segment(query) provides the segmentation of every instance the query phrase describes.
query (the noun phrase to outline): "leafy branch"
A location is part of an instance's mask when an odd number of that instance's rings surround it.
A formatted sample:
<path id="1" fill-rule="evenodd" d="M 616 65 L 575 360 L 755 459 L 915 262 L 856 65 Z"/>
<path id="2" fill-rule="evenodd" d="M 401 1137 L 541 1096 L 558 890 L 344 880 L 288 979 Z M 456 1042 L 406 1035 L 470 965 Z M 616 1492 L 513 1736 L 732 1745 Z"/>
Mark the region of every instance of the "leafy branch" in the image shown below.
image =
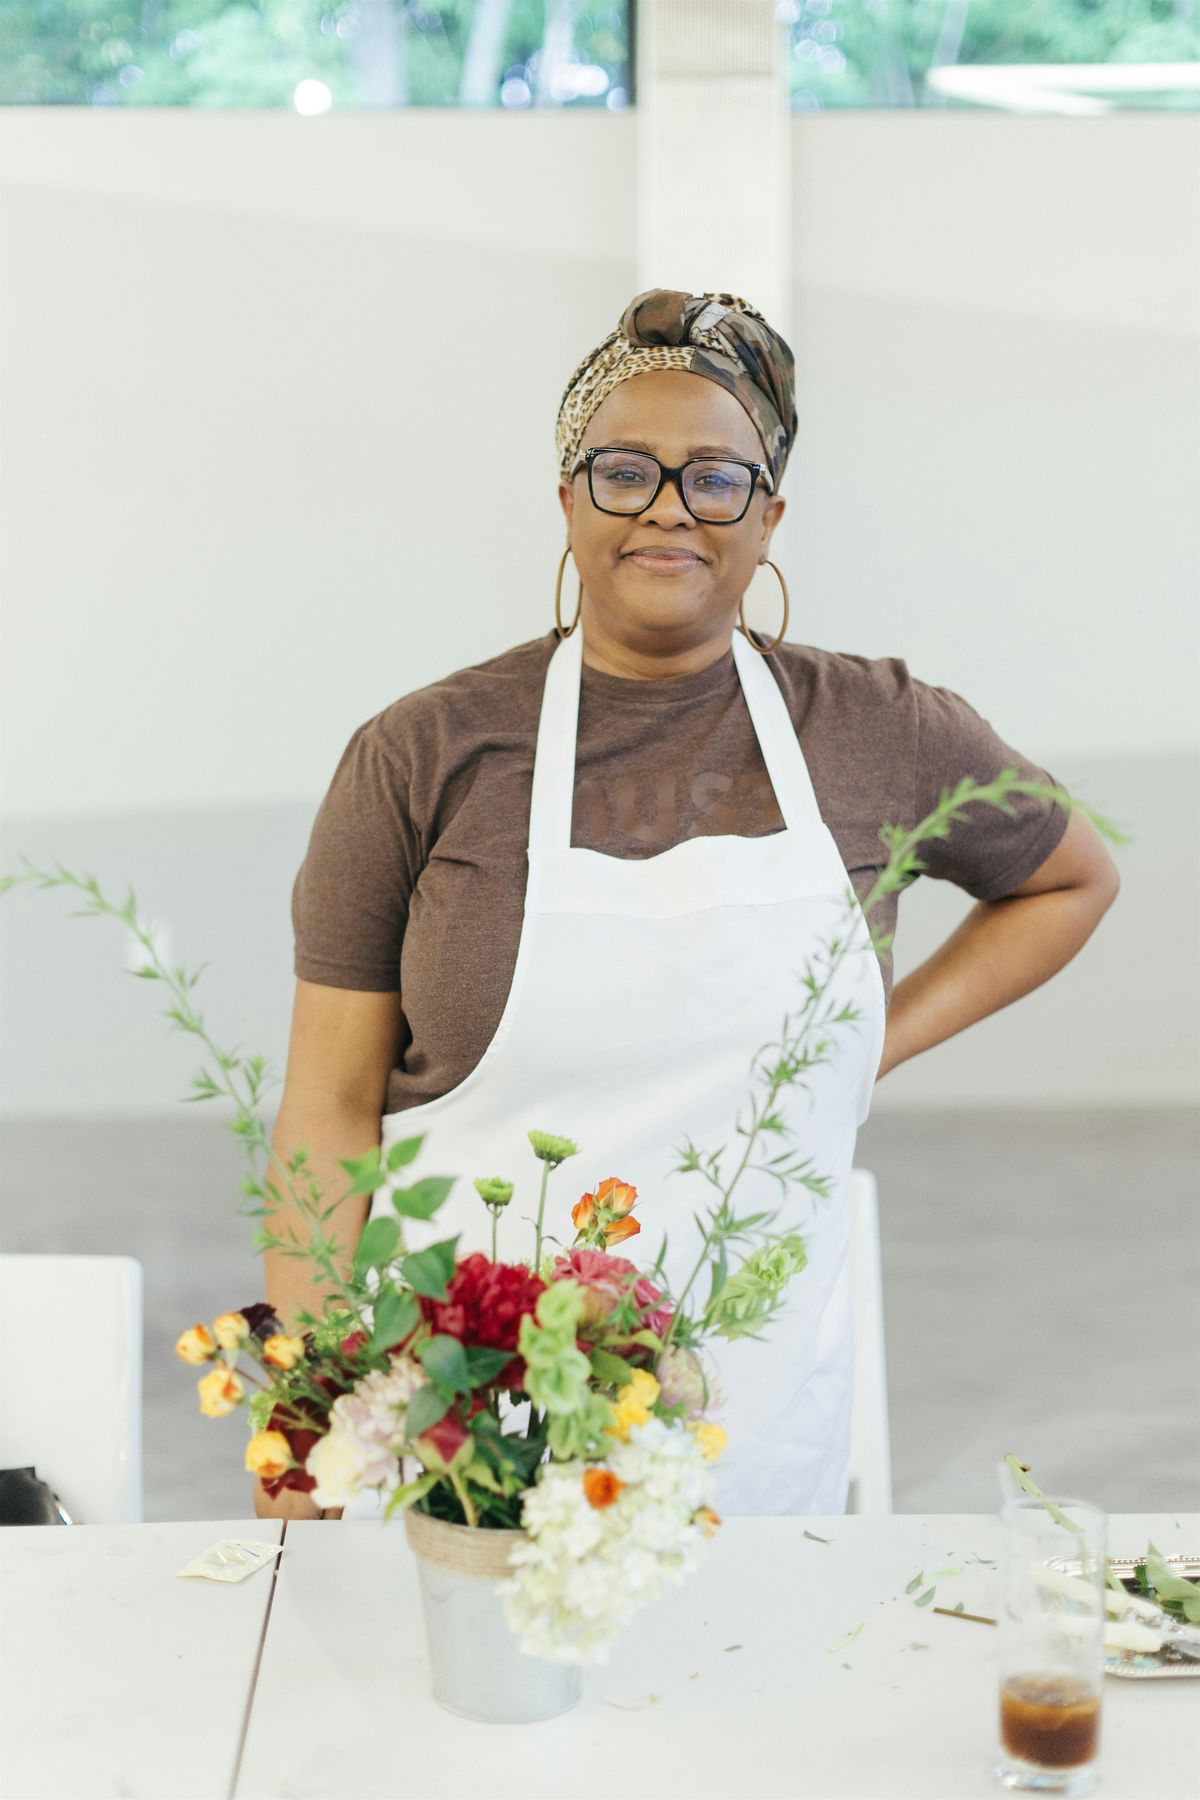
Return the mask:
<path id="1" fill-rule="evenodd" d="M 986 784 L 968 777 L 943 792 L 935 809 L 912 827 L 885 825 L 878 834 L 888 851 L 887 860 L 860 906 L 853 887 L 845 891 L 846 929 L 823 944 L 801 975 L 803 998 L 799 1009 L 785 1015 L 778 1039 L 760 1048 L 751 1061 L 751 1073 L 764 1091 L 757 1101 L 752 1093 L 749 1123 L 734 1125 L 746 1144 L 729 1182 L 721 1180 L 721 1161 L 726 1149 L 703 1153 L 686 1139 L 676 1173 L 696 1173 L 718 1192 L 706 1215 L 694 1215 L 702 1240 L 701 1250 L 679 1297 L 665 1345 L 681 1332 L 722 1331 L 722 1296 L 729 1285 L 728 1254 L 731 1244 L 759 1240 L 778 1217 L 778 1210 L 738 1215 L 733 1204 L 733 1192 L 749 1168 L 775 1178 L 783 1190 L 800 1185 L 821 1201 L 830 1198 L 832 1179 L 814 1172 L 812 1158 L 799 1157 L 787 1147 L 754 1163 L 764 1141 L 793 1135 L 777 1102 L 784 1089 L 807 1086 L 809 1072 L 835 1060 L 837 1032 L 861 1019 L 859 1009 L 831 998 L 836 977 L 849 954 L 884 949 L 891 940 L 868 929 L 865 943 L 859 927 L 884 899 L 912 884 L 925 867 L 916 854 L 923 843 L 948 837 L 953 826 L 968 819 L 967 806 L 985 804 L 1014 815 L 1014 796 L 1040 799 L 1084 814 L 1104 837 L 1117 844 L 1129 842 L 1123 831 L 1057 784 L 1026 779 L 1008 768 Z M 684 1319 L 683 1306 L 707 1263 L 712 1265 L 712 1288 L 697 1326 Z M 764 1326 L 783 1303 L 785 1282 L 760 1288 L 753 1325 Z M 745 1317 L 739 1321 L 738 1335 L 744 1335 Z"/>
<path id="2" fill-rule="evenodd" d="M 294 1236 L 283 1238 L 264 1225 L 255 1232 L 255 1250 L 278 1249 L 285 1255 L 308 1257 L 340 1297 L 347 1312 L 362 1324 L 355 1286 L 343 1279 L 335 1260 L 338 1245 L 322 1229 L 342 1201 L 323 1207 L 321 1191 L 308 1168 L 308 1151 L 299 1147 L 286 1165 L 275 1150 L 257 1110 L 263 1094 L 276 1084 L 264 1057 L 221 1048 L 210 1035 L 190 997 L 207 963 L 191 974 L 183 967 L 171 968 L 163 962 L 151 931 L 142 921 L 132 886 L 122 906 L 107 898 L 93 874 L 72 872 L 56 860 L 53 872 L 38 867 L 22 854 L 23 872 L 0 876 L 0 896 L 24 883 L 40 889 L 69 888 L 84 894 L 84 904 L 72 917 L 109 916 L 125 924 L 145 951 L 147 960 L 139 968 L 126 970 L 137 979 L 161 981 L 171 1000 L 161 1011 L 173 1027 L 199 1038 L 214 1066 L 203 1065 L 192 1079 L 192 1092 L 180 1097 L 187 1103 L 225 1097 L 235 1106 L 230 1128 L 241 1141 L 251 1170 L 241 1183 L 241 1193 L 264 1204 L 242 1208 L 243 1216 L 263 1218 L 271 1214 L 267 1201 L 278 1203 L 285 1198 L 267 1172 L 273 1169 L 287 1196 L 310 1226 L 310 1241 L 304 1245 Z M 371 1173 L 378 1170 L 378 1152 L 342 1163 L 354 1179 L 343 1198 L 372 1190 Z M 255 1172 L 260 1154 L 267 1161 L 262 1181 Z"/>

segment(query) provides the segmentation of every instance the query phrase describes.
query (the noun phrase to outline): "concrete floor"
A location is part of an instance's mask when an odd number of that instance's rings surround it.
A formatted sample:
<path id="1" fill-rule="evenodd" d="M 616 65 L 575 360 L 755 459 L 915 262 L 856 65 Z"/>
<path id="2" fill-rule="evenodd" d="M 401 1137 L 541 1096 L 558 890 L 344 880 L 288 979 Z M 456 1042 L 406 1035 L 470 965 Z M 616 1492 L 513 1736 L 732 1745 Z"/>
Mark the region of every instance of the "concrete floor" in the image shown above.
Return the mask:
<path id="1" fill-rule="evenodd" d="M 856 1162 L 875 1171 L 880 1189 L 895 1505 L 902 1512 L 992 1510 L 998 1500 L 995 1463 L 1010 1448 L 1031 1464 L 1042 1485 L 1092 1498 L 1110 1510 L 1170 1510 L 1200 1507 L 1200 1236 L 1197 1219 L 1200 1132 L 1194 1111 L 878 1113 L 862 1130 Z M 253 1222 L 240 1216 L 241 1148 L 218 1117 L 176 1120 L 20 1121 L 3 1127 L 0 1245 L 5 1251 L 129 1253 L 145 1266 L 145 1513 L 151 1519 L 249 1517 L 249 1480 L 240 1470 L 245 1420 L 207 1421 L 195 1410 L 194 1373 L 173 1356 L 173 1342 L 183 1327 L 262 1296 L 259 1266 L 250 1249 Z"/>

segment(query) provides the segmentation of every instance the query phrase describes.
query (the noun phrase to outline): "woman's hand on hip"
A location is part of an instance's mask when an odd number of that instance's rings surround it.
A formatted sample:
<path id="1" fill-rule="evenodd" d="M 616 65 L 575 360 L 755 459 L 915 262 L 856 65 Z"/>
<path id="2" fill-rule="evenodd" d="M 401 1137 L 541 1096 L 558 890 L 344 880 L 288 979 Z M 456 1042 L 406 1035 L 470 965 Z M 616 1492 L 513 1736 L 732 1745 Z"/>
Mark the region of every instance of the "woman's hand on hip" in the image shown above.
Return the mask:
<path id="1" fill-rule="evenodd" d="M 1008 895 L 992 902 L 978 902 L 943 945 L 923 964 L 895 985 L 889 1010 L 879 1076 L 995 1012 L 1046 982 L 1078 953 L 1117 895 L 1120 883 L 1117 869 L 1098 833 L 1083 813 L 1074 812 L 1058 845 L 1035 873 Z"/>

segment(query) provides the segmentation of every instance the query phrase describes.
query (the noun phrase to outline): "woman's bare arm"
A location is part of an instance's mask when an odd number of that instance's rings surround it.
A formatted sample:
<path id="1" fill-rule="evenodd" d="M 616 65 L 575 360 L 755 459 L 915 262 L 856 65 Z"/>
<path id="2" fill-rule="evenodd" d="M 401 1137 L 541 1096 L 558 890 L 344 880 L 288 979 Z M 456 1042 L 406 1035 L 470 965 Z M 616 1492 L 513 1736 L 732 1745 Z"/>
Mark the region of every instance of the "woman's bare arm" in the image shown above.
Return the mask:
<path id="1" fill-rule="evenodd" d="M 272 1136 L 272 1147 L 285 1167 L 301 1145 L 308 1151 L 308 1168 L 326 1203 L 340 1202 L 324 1229 L 337 1247 L 333 1258 L 342 1276 L 348 1275 L 370 1204 L 369 1195 L 341 1199 L 350 1181 L 339 1160 L 361 1156 L 380 1142 L 388 1079 L 395 1062 L 402 1026 L 400 995 L 333 988 L 297 980 L 284 1090 Z M 303 1332 L 298 1313 L 321 1314 L 329 1288 L 320 1280 L 310 1260 L 267 1249 L 264 1253 L 264 1292 L 286 1331 Z M 285 1489 L 272 1501 L 256 1478 L 254 1498 L 257 1517 L 314 1518 L 319 1513 L 309 1496 Z M 299 1207 L 286 1199 L 270 1207 L 265 1223 L 278 1236 L 308 1243 L 311 1229 Z"/>
<path id="2" fill-rule="evenodd" d="M 1001 900 L 978 903 L 935 954 L 896 985 L 889 1010 L 879 1075 L 954 1035 L 1041 985 L 1076 955 L 1117 895 L 1120 874 L 1098 833 L 1082 813 L 1074 812 L 1055 850 L 1027 881 Z"/>

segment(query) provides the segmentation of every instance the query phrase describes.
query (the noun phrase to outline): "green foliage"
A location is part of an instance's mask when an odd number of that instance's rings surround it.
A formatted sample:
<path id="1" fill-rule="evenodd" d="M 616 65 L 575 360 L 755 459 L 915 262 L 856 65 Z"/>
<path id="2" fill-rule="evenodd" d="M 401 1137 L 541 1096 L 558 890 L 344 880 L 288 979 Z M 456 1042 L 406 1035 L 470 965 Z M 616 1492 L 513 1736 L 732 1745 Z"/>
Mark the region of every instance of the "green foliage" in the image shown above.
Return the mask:
<path id="1" fill-rule="evenodd" d="M 409 1402 L 406 1417 L 406 1433 L 410 1441 L 416 1439 L 441 1421 L 449 1410 L 452 1403 L 452 1397 L 441 1393 L 435 1385 L 431 1383 L 418 1389 Z"/>
<path id="2" fill-rule="evenodd" d="M 383 1514 L 385 1521 L 393 1517 L 396 1513 L 404 1510 L 427 1494 L 441 1478 L 440 1473 L 435 1471 L 426 1473 L 411 1482 L 401 1484 L 394 1489 L 388 1499 Z"/>
<path id="3" fill-rule="evenodd" d="M 386 1167 L 389 1173 L 395 1173 L 398 1169 L 414 1160 L 425 1140 L 425 1133 L 398 1141 L 389 1148 L 386 1158 Z"/>
<path id="4" fill-rule="evenodd" d="M 718 1287 L 706 1311 L 705 1325 L 717 1335 L 730 1339 L 759 1335 L 782 1305 L 786 1289 L 794 1275 L 803 1270 L 807 1263 L 807 1251 L 799 1234 L 787 1234 L 755 1249 L 732 1275 Z"/>
<path id="5" fill-rule="evenodd" d="M 339 1165 L 353 1178 L 346 1194 L 357 1196 L 373 1194 L 380 1184 L 382 1176 L 381 1151 L 379 1146 L 375 1146 L 361 1157 L 352 1159 L 339 1159 Z"/>
<path id="6" fill-rule="evenodd" d="M 588 1354 L 593 1373 L 598 1380 L 620 1387 L 626 1385 L 631 1379 L 634 1371 L 632 1365 L 624 1358 L 602 1348 L 592 1348 Z"/>
<path id="7" fill-rule="evenodd" d="M 449 1281 L 454 1271 L 458 1234 L 453 1238 L 444 1240 L 405 1257 L 401 1265 L 401 1271 L 405 1280 L 417 1294 L 435 1300 L 444 1299 Z"/>
<path id="8" fill-rule="evenodd" d="M 351 0 L 117 0 L 8 0 L 0 10 L 0 100 L 9 103 L 237 107 L 289 107 L 301 81 L 319 80 L 328 89 L 334 109 L 411 106 L 498 105 L 503 81 L 513 75 L 527 86 L 509 96 L 514 104 L 607 105 L 607 90 L 559 100 L 533 60 L 553 52 L 544 0 L 511 0 L 502 37 L 493 43 L 486 12 L 473 0 L 383 0 L 369 9 Z M 628 87 L 627 0 L 609 0 L 608 6 L 576 14 L 567 61 L 599 66 L 609 75 L 608 87 Z"/>
<path id="9" fill-rule="evenodd" d="M 942 0 L 831 0 L 829 7 L 801 7 L 791 33 L 790 90 L 795 108 L 964 106 L 973 103 L 949 99 L 928 83 L 933 67 L 985 65 L 1179 63 L 1197 57 L 1197 13 L 1194 0 L 1120 0 L 1120 5 L 1078 0 L 969 0 L 960 8 L 948 8 Z M 1195 108 L 1195 92 L 1108 94 L 1096 87 L 1111 106 Z"/>
<path id="10" fill-rule="evenodd" d="M 391 1197 L 393 1206 L 399 1215 L 426 1221 L 439 1210 L 453 1187 L 456 1177 L 426 1177 L 409 1187 L 394 1190 Z"/>
<path id="11" fill-rule="evenodd" d="M 614 1416 L 610 1401 L 593 1389 L 586 1388 L 579 1404 L 568 1411 L 551 1412 L 548 1421 L 548 1445 L 553 1456 L 558 1460 L 593 1459 L 603 1454 L 606 1447 L 606 1429 Z"/>
<path id="12" fill-rule="evenodd" d="M 489 1385 L 512 1358 L 509 1351 L 481 1346 L 467 1346 L 466 1353 L 469 1385 L 471 1389 Z"/>
<path id="13" fill-rule="evenodd" d="M 399 1225 L 396 1220 L 383 1216 L 369 1220 L 364 1227 L 355 1251 L 354 1264 L 355 1272 L 361 1276 L 367 1269 L 384 1267 L 392 1261 L 396 1254 L 400 1239 Z"/>
<path id="14" fill-rule="evenodd" d="M 420 1309 L 413 1296 L 389 1285 L 380 1288 L 376 1295 L 373 1308 L 374 1326 L 369 1346 L 372 1353 L 384 1352 L 405 1340 L 416 1328 L 421 1319 Z"/>
<path id="15" fill-rule="evenodd" d="M 1138 1564 L 1135 1572 L 1140 1590 L 1153 1599 L 1167 1611 L 1191 1624 L 1200 1624 L 1200 1588 L 1195 1580 L 1176 1574 L 1162 1554 L 1150 1542 L 1144 1561 Z"/>
<path id="16" fill-rule="evenodd" d="M 416 1353 L 430 1379 L 444 1396 L 465 1396 L 471 1389 L 470 1372 L 465 1349 L 459 1340 L 447 1334 L 438 1333 L 425 1339 L 417 1345 Z"/>

